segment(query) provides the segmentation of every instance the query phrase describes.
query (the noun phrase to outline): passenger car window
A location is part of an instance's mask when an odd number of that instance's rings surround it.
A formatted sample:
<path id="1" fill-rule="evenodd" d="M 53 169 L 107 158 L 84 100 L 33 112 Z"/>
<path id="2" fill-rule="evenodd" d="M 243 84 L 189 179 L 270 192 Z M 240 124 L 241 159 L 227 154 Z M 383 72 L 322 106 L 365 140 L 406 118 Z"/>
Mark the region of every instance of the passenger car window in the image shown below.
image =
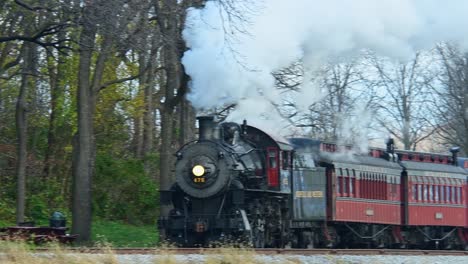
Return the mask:
<path id="1" fill-rule="evenodd" d="M 339 174 L 337 174 L 336 177 L 337 182 L 336 185 L 336 190 L 337 194 L 340 194 L 341 190 L 340 184 L 341 186 L 341 180 L 340 180 L 341 178 Z M 340 171 L 338 170 L 337 170 L 338 172 Z"/>
<path id="2" fill-rule="evenodd" d="M 428 190 L 427 186 L 428 187 L 427 185 L 423 185 L 423 199 L 424 201 L 428 201 Z"/>
<path id="3" fill-rule="evenodd" d="M 460 204 L 464 203 L 462 201 L 463 196 L 462 198 L 462 187 L 458 187 L 458 200 Z"/>
<path id="4" fill-rule="evenodd" d="M 353 194 L 353 179 L 352 179 L 350 174 L 349 169 L 346 169 L 347 175 L 349 182 L 349 194 Z"/>
<path id="5" fill-rule="evenodd" d="M 348 189 L 349 185 L 348 183 L 349 177 L 346 177 L 348 176 L 344 174 L 342 169 L 340 169 L 342 177 L 343 187 L 343 193 L 348 193 Z M 345 169 L 346 172 L 349 169 Z"/>
<path id="6" fill-rule="evenodd" d="M 456 187 L 452 186 L 452 201 L 453 203 L 457 203 L 456 196 Z"/>
<path id="7" fill-rule="evenodd" d="M 433 201 L 434 200 L 433 185 L 428 185 L 429 193 L 429 201 Z"/>
<path id="8" fill-rule="evenodd" d="M 446 186 L 446 202 L 449 203 L 450 203 L 450 186 Z"/>
<path id="9" fill-rule="evenodd" d="M 420 184 L 416 185 L 418 186 L 418 201 L 422 201 L 422 185 Z"/>
<path id="10" fill-rule="evenodd" d="M 445 187 L 443 186 L 439 186 L 440 188 L 440 200 L 443 204 L 445 202 L 444 197 L 444 191 Z"/>

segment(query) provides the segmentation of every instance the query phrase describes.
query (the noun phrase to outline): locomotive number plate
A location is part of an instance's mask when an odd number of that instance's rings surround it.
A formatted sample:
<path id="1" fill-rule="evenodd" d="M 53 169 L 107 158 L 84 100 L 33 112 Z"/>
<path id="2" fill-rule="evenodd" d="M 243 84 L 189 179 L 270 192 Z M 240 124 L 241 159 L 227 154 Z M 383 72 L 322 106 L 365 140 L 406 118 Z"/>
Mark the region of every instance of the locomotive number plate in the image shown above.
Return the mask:
<path id="1" fill-rule="evenodd" d="M 205 178 L 201 177 L 198 177 L 193 179 L 194 183 L 205 183 Z"/>

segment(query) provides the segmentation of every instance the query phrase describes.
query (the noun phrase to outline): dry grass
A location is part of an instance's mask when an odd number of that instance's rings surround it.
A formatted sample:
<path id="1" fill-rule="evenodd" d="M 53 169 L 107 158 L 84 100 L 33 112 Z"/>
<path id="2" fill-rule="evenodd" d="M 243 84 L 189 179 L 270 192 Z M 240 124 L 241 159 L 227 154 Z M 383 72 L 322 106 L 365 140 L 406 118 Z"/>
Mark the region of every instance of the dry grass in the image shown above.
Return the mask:
<path id="1" fill-rule="evenodd" d="M 0 241 L 0 263 L 3 264 L 119 264 L 118 257 L 109 246 L 104 244 L 100 246 L 102 254 L 84 254 L 73 252 L 57 244 L 53 244 L 49 245 L 49 251 L 45 252 L 36 251 L 33 246 L 25 243 Z M 297 264 L 302 263 L 301 259 L 296 256 L 281 256 L 280 260 L 275 256 L 267 256 L 259 255 L 251 248 L 226 245 L 214 250 L 206 251 L 196 255 L 183 256 L 168 249 L 171 247 L 166 245 L 165 247 L 159 247 L 154 250 L 154 256 L 146 259 L 144 263 L 161 264 L 196 263 L 217 264 L 259 264 L 276 263 Z M 339 260 L 331 257 L 323 260 L 329 263 L 344 264 L 350 262 Z M 128 259 L 123 263 L 138 263 L 138 261 L 134 261 Z"/>
<path id="2" fill-rule="evenodd" d="M 5 264 L 118 264 L 116 256 L 108 249 L 103 248 L 105 254 L 93 255 L 71 253 L 57 245 L 49 245 L 50 249 L 47 253 L 35 252 L 31 246 L 25 243 L 13 242 L 6 242 L 2 241 L 0 244 L 0 263 Z"/>
<path id="3" fill-rule="evenodd" d="M 175 255 L 172 251 L 167 250 L 173 246 L 164 244 L 157 248 L 156 248 L 154 253 L 155 257 L 154 260 L 154 264 L 174 264 L 178 263 Z"/>
<path id="4" fill-rule="evenodd" d="M 291 264 L 295 264 L 302 263 L 297 257 L 293 256 L 281 256 L 281 262 L 278 262 L 277 256 L 265 256 L 259 255 L 255 252 L 253 248 L 231 247 L 222 247 L 215 251 L 205 255 L 205 263 L 208 264 L 267 264 L 272 263 L 273 258 L 277 260 L 273 263 Z"/>
<path id="5" fill-rule="evenodd" d="M 206 264 L 255 264 L 260 263 L 256 256 L 255 252 L 251 249 L 247 248 L 219 248 L 219 249 L 210 254 L 206 254 Z"/>

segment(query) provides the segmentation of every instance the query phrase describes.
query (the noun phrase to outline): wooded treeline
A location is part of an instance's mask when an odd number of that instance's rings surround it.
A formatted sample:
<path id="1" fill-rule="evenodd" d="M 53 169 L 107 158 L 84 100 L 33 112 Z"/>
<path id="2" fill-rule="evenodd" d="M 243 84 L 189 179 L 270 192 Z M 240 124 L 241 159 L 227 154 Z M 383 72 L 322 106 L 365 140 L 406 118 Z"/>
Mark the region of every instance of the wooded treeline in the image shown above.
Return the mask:
<path id="1" fill-rule="evenodd" d="M 184 75 L 180 61 L 185 49 L 182 34 L 187 7 L 201 7 L 204 1 L 148 0 L 31 1 L 7 0 L 0 3 L 0 109 L 1 113 L 0 142 L 2 149 L 1 217 L 8 217 L 16 200 L 16 222 L 23 222 L 32 218 L 46 219 L 52 210 L 66 210 L 71 208 L 74 233 L 80 234 L 80 240 L 89 240 L 92 214 L 136 223 L 141 222 L 154 223 L 156 216 L 158 188 L 166 188 L 170 180 L 159 175 L 170 175 L 171 156 L 177 146 L 193 137 L 194 111 L 186 99 L 188 77 Z"/>
<path id="2" fill-rule="evenodd" d="M 174 150 L 195 136 L 195 111 L 184 97 L 189 91 L 189 77 L 185 74 L 181 59 L 187 48 L 181 36 L 188 8 L 202 8 L 205 0 L 59 0 L 55 1 L 1 0 L 0 6 L 0 219 L 11 221 L 46 220 L 54 210 L 65 211 L 73 223 L 72 232 L 80 234 L 80 240 L 89 240 L 92 216 L 135 223 L 154 223 L 158 212 L 167 213 L 168 208 L 159 208 L 158 191 L 168 189 L 171 182 Z M 314 77 L 326 94 L 322 99 L 308 106 L 305 112 L 286 96 L 277 109 L 293 126 L 304 129 L 307 135 L 326 140 L 365 137 L 360 132 L 346 126 L 344 120 L 359 120 L 364 112 L 373 112 L 376 117 L 371 126 L 387 131 L 399 140 L 405 149 L 416 149 L 425 139 L 436 137 L 442 146 L 457 145 L 468 151 L 468 56 L 453 45 L 443 44 L 424 54 L 417 54 L 409 63 L 393 63 L 369 53 L 348 62 L 323 67 Z M 299 61 L 290 67 L 274 73 L 278 89 L 292 94 L 297 90 L 306 70 Z M 231 0 L 219 0 L 227 9 Z"/>

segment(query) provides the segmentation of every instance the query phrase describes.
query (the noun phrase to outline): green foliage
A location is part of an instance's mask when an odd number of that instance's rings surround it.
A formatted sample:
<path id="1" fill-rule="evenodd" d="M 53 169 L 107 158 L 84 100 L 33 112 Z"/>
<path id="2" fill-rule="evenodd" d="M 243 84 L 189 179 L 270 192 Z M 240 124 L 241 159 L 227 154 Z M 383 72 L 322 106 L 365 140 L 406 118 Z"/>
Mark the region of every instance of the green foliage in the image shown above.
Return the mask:
<path id="1" fill-rule="evenodd" d="M 15 223 L 16 219 L 15 214 L 16 210 L 15 206 L 16 206 L 15 202 L 16 194 L 16 184 L 14 179 L 11 174 L 7 174 L 3 175 L 0 175 L 1 179 L 0 188 L 0 227 L 8 225 L 12 223 Z M 2 155 L 0 155 L 0 160 L 2 159 Z"/>
<path id="2" fill-rule="evenodd" d="M 27 215 L 29 216 L 27 220 L 32 220 L 38 225 L 49 225 L 49 219 L 53 212 L 58 211 L 62 212 L 65 216 L 67 220 L 67 225 L 70 226 L 71 224 L 71 214 L 69 210 L 66 202 L 64 201 L 63 196 L 60 196 L 58 192 L 52 188 L 48 188 L 43 190 L 42 192 L 31 193 L 27 198 Z"/>
<path id="3" fill-rule="evenodd" d="M 34 221 L 38 225 L 48 225 L 48 221 L 51 214 L 55 211 L 60 211 L 64 213 L 68 220 L 68 224 L 70 224 L 71 215 L 68 207 L 68 203 L 66 199 L 61 193 L 58 183 L 54 183 L 53 179 L 45 180 L 41 178 L 31 177 L 27 183 L 28 188 L 26 204 L 26 221 Z M 9 184 L 0 186 L 0 190 L 3 195 L 0 198 L 0 227 L 7 225 L 4 223 L 15 224 L 16 202 L 16 198 L 15 194 L 16 186 L 15 184 Z"/>
<path id="4" fill-rule="evenodd" d="M 96 159 L 96 174 L 94 179 L 93 198 L 94 214 L 101 218 L 111 220 L 120 219 L 132 224 L 153 223 L 156 219 L 157 189 L 154 181 L 147 176 L 144 170 L 143 162 L 135 159 L 124 159 L 114 158 L 110 155 L 100 153 Z"/>
<path id="5" fill-rule="evenodd" d="M 144 225 L 140 226 L 130 225 L 121 222 L 98 220 L 93 222 L 92 233 L 92 240 L 98 244 L 110 244 L 117 247 L 148 247 L 155 246 L 158 241 L 158 235 L 156 225 Z"/>
<path id="6" fill-rule="evenodd" d="M 13 201 L 10 200 L 0 199 L 0 227 L 10 225 L 15 222 L 15 210 Z"/>
<path id="7" fill-rule="evenodd" d="M 160 156 L 158 152 L 151 152 L 153 153 L 148 153 L 144 158 L 145 170 L 148 172 L 153 173 L 151 176 L 153 176 L 155 180 L 158 177 L 159 173 Z"/>

